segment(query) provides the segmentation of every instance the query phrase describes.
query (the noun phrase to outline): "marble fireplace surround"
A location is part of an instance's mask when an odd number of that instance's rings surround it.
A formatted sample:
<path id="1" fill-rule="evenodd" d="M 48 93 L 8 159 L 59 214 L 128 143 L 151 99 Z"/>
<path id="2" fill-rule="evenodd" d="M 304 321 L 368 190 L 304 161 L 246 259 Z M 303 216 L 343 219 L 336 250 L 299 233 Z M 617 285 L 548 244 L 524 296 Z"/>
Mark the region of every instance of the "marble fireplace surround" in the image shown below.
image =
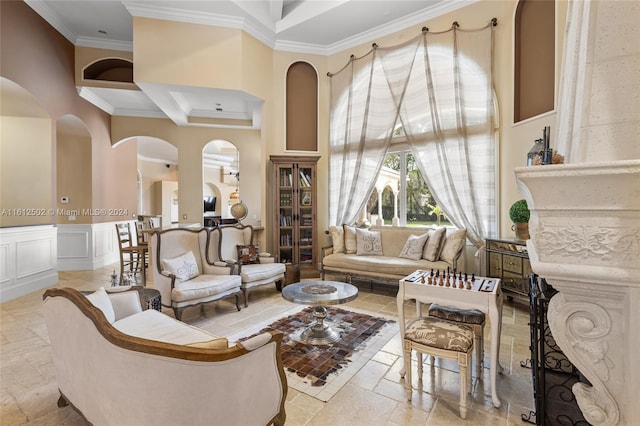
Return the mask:
<path id="1" fill-rule="evenodd" d="M 595 425 L 640 425 L 640 405 L 637 398 L 640 393 L 640 159 L 599 163 L 586 163 L 523 167 L 515 169 L 519 192 L 526 198 L 531 211 L 529 226 L 531 237 L 527 246 L 533 271 L 546 279 L 559 293 L 550 300 L 548 314 L 549 325 L 556 342 L 591 384 L 577 382 L 572 389 L 585 419 Z"/>

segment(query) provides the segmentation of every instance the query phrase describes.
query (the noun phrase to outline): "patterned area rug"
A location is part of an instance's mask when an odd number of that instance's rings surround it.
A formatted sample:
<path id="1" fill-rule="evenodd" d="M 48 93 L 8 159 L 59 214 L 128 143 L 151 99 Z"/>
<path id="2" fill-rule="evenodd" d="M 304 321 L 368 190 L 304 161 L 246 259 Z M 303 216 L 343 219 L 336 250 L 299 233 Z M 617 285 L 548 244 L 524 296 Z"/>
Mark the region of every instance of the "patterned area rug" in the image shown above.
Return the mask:
<path id="1" fill-rule="evenodd" d="M 297 313 L 278 319 L 256 332 L 239 340 L 243 340 L 264 331 L 278 330 L 284 333 L 281 357 L 286 371 L 289 386 L 323 401 L 327 401 L 362 368 L 367 361 L 386 344 L 397 331 L 397 327 L 395 321 L 358 312 L 327 306 L 327 321 L 335 330 L 340 332 L 340 340 L 330 345 L 307 345 L 290 338 L 299 330 L 314 322 L 312 306 Z"/>

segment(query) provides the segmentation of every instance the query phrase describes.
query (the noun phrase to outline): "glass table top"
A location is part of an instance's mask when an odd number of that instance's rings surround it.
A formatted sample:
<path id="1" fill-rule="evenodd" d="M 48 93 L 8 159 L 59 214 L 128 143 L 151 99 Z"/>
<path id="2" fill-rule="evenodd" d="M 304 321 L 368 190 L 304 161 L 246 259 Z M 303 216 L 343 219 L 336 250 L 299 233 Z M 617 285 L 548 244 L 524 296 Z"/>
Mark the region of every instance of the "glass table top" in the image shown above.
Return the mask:
<path id="1" fill-rule="evenodd" d="M 288 285 L 282 289 L 282 294 L 284 299 L 294 303 L 312 305 L 326 305 L 343 304 L 355 299 L 358 294 L 358 288 L 348 283 L 333 281 L 305 281 Z"/>

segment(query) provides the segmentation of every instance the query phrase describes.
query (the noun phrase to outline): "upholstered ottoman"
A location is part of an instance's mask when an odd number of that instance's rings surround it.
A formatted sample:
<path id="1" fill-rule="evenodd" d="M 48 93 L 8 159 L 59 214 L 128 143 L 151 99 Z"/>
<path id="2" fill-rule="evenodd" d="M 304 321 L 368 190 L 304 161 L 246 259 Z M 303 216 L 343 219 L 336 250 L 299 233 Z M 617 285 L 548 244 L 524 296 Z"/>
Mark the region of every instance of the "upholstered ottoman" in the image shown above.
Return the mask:
<path id="1" fill-rule="evenodd" d="M 476 366 L 476 376 L 480 378 L 481 372 L 481 368 L 484 362 L 484 338 L 485 314 L 481 311 L 477 309 L 464 309 L 453 306 L 445 306 L 434 303 L 429 307 L 428 316 L 458 322 L 471 327 L 474 332 L 475 340 Z"/>
<path id="2" fill-rule="evenodd" d="M 455 322 L 432 317 L 423 317 L 411 321 L 406 327 L 404 331 L 403 348 L 406 374 L 405 387 L 409 402 L 412 398 L 411 353 L 413 349 L 417 352 L 419 381 L 422 379 L 423 368 L 422 353 L 435 357 L 457 360 L 460 373 L 460 418 L 466 418 L 467 408 L 467 393 L 471 391 L 471 376 L 470 372 L 474 338 L 473 330 L 468 326 Z"/>

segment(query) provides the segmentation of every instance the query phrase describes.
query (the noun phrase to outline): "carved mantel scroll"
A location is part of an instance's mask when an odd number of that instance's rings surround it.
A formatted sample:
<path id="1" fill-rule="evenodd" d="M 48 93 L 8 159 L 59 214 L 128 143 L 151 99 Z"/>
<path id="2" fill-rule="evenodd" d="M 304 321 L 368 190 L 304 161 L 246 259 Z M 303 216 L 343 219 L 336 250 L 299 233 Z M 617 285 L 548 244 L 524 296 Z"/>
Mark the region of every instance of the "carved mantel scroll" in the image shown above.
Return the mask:
<path id="1" fill-rule="evenodd" d="M 575 383 L 572 389 L 575 395 L 579 406 L 585 418 L 590 424 L 605 425 L 617 425 L 619 420 L 619 412 L 616 402 L 608 390 L 607 386 L 613 365 L 608 337 L 611 332 L 611 319 L 605 309 L 594 303 L 587 303 L 567 302 L 564 294 L 559 293 L 550 300 L 547 316 L 550 328 L 555 339 L 565 343 L 562 347 L 565 354 L 591 383 L 592 387 L 580 382 Z"/>
<path id="2" fill-rule="evenodd" d="M 559 293 L 551 299 L 548 312 L 549 327 L 558 345 L 590 383 L 575 383 L 573 391 L 584 417 L 593 425 L 640 425 L 640 405 L 634 395 L 640 394 L 640 336 L 640 317 L 640 159 L 594 164 L 585 163 L 516 168 L 517 183 L 531 210 L 529 226 L 531 237 L 527 244 L 532 270 L 547 280 Z"/>

